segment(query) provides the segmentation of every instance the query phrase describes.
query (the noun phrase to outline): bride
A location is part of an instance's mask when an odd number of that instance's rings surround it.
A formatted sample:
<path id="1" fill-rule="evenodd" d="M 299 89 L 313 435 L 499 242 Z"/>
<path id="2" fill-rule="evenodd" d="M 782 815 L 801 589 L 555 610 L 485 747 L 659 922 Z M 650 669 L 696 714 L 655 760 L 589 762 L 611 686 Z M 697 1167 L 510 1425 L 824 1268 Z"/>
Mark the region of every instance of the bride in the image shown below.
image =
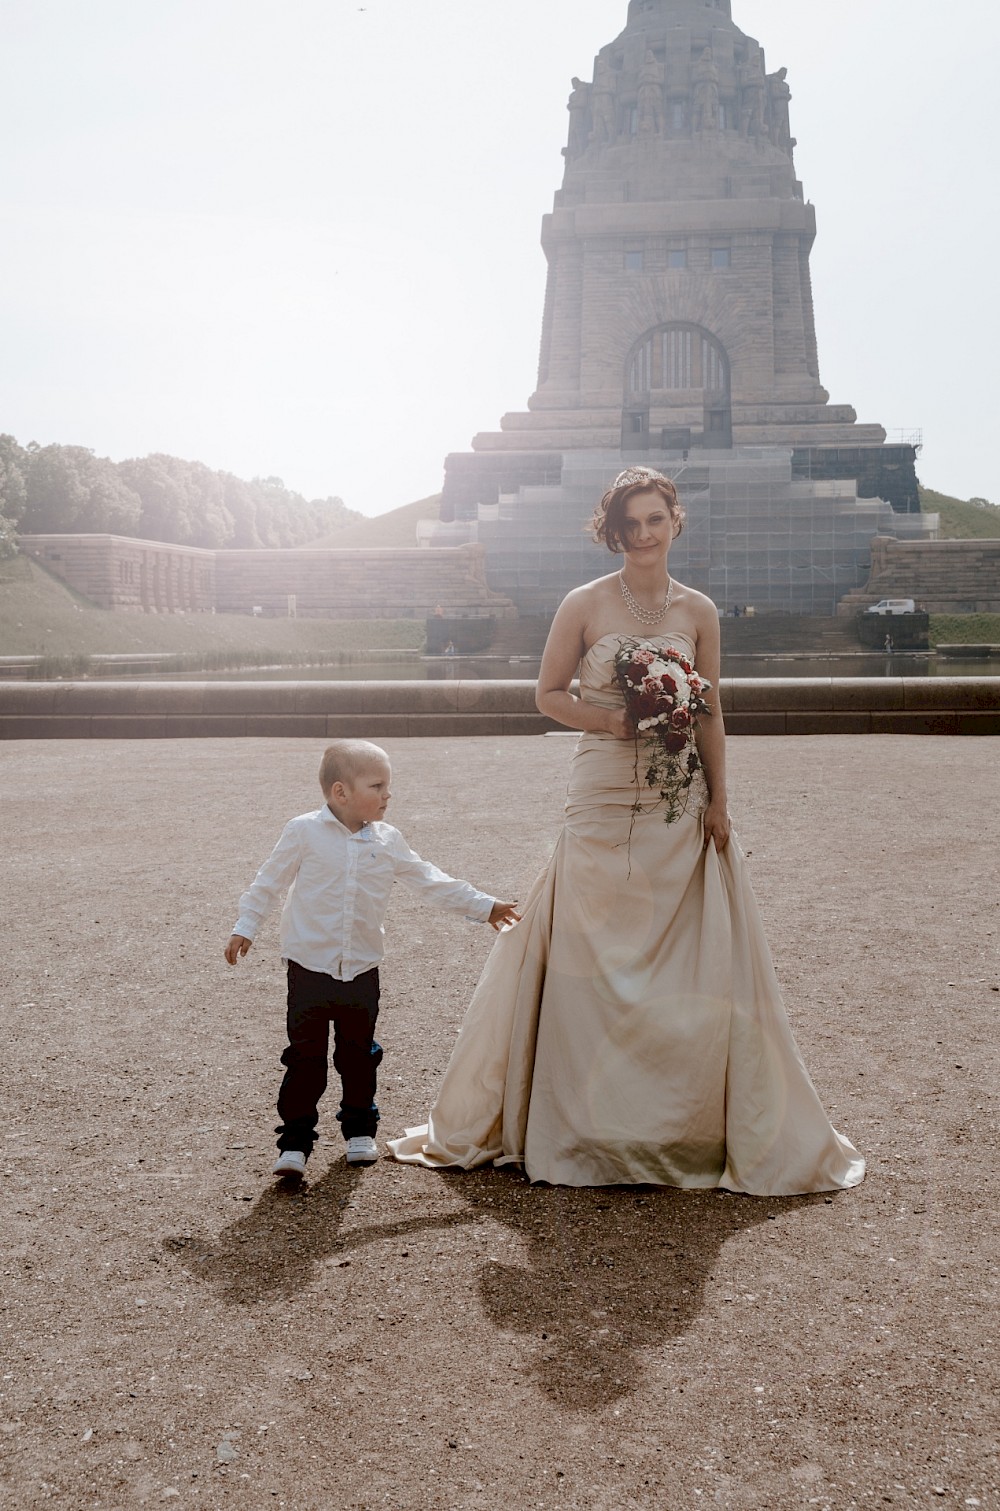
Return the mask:
<path id="1" fill-rule="evenodd" d="M 638 466 L 620 474 L 594 514 L 594 538 L 625 558 L 623 569 L 570 592 L 554 617 L 536 689 L 539 710 L 581 734 L 572 762 L 562 835 L 515 928 L 498 939 L 472 998 L 428 1124 L 389 1144 L 395 1158 L 436 1168 L 521 1163 L 531 1180 L 577 1187 L 643 1183 L 785 1196 L 855 1186 L 864 1178 L 864 1160 L 827 1119 L 790 1030 L 742 852 L 731 833 L 726 794 L 725 735 L 719 699 L 720 633 L 717 609 L 707 597 L 671 579 L 667 559 L 684 517 L 672 482 Z M 670 705 L 635 684 L 646 670 L 674 695 Z M 645 719 L 666 707 L 664 722 Z M 569 690 L 579 670 L 580 696 Z"/>

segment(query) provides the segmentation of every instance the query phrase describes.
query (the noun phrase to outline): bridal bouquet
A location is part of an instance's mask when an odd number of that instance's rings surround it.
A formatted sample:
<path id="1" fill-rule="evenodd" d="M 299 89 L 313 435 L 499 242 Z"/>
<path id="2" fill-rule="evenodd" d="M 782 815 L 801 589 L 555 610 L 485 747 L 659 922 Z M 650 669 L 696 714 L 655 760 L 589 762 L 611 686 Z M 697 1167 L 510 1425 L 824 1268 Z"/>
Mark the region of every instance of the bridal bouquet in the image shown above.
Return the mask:
<path id="1" fill-rule="evenodd" d="M 711 712 L 703 695 L 712 685 L 700 677 L 683 654 L 671 647 L 654 648 L 641 640 L 622 638 L 614 659 L 615 675 L 624 697 L 625 707 L 637 729 L 637 759 L 636 778 L 639 783 L 639 738 L 645 743 L 642 754 L 646 762 L 645 785 L 658 793 L 658 802 L 664 803 L 666 823 L 675 822 L 685 810 L 687 796 L 701 765 L 694 738 L 698 718 Z M 641 799 L 635 804 L 635 812 L 641 810 Z"/>

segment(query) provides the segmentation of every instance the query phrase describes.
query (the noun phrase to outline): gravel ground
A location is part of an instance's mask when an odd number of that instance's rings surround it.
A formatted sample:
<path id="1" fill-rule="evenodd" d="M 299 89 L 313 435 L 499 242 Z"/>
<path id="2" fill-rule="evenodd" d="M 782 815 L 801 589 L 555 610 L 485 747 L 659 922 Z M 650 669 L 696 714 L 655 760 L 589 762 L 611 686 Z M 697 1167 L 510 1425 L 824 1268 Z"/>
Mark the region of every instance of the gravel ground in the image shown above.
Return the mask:
<path id="1" fill-rule="evenodd" d="M 439 1175 L 391 1163 L 347 1171 L 329 1106 L 307 1188 L 289 1194 L 269 1179 L 284 1005 L 276 923 L 237 971 L 221 960 L 238 897 L 289 815 L 317 805 L 315 741 L 15 742 L 1 748 L 4 1057 L 0 1505 L 123 1508 L 161 1503 L 312 1511 L 693 1508 L 998 1507 L 996 1301 L 999 746 L 996 741 L 833 737 L 731 741 L 733 803 L 801 1047 L 830 1113 L 871 1160 L 865 1187 L 835 1198 L 759 1199 L 642 1188 L 584 1191 L 529 1187 L 516 1172 Z M 388 741 L 397 768 L 392 818 L 425 856 L 499 894 L 524 896 L 558 832 L 570 739 Z M 391 907 L 381 1026 L 383 1134 L 423 1120 L 492 936 L 449 915 L 419 908 L 401 888 Z"/>

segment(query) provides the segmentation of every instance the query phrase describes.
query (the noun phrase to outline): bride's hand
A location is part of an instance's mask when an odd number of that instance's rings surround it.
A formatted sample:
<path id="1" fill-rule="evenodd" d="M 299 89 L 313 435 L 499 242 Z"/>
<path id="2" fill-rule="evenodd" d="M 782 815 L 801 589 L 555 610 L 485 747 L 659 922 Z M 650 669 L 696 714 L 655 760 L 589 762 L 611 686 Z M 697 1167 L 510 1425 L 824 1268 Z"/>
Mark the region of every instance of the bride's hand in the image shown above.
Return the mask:
<path id="1" fill-rule="evenodd" d="M 726 803 L 710 802 L 704 811 L 703 818 L 705 846 L 714 840 L 716 851 L 720 852 L 725 849 L 730 837 L 731 822 Z"/>
<path id="2" fill-rule="evenodd" d="M 608 710 L 607 732 L 617 739 L 632 741 L 635 736 L 635 726 L 626 711 L 622 710 Z"/>

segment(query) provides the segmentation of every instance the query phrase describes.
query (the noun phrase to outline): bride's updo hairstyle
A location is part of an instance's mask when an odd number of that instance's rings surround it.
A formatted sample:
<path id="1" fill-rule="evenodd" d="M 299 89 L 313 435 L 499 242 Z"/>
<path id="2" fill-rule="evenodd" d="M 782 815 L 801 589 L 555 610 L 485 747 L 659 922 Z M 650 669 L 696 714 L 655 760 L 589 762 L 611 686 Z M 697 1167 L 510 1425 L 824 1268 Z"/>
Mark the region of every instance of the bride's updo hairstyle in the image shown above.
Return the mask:
<path id="1" fill-rule="evenodd" d="M 636 493 L 651 490 L 659 492 L 673 521 L 675 539 L 682 533 L 685 515 L 673 482 L 652 469 L 636 466 L 623 471 L 604 495 L 594 514 L 591 524 L 592 538 L 597 542 L 603 542 L 613 554 L 623 552 L 626 534 L 625 511 L 629 500 Z"/>

